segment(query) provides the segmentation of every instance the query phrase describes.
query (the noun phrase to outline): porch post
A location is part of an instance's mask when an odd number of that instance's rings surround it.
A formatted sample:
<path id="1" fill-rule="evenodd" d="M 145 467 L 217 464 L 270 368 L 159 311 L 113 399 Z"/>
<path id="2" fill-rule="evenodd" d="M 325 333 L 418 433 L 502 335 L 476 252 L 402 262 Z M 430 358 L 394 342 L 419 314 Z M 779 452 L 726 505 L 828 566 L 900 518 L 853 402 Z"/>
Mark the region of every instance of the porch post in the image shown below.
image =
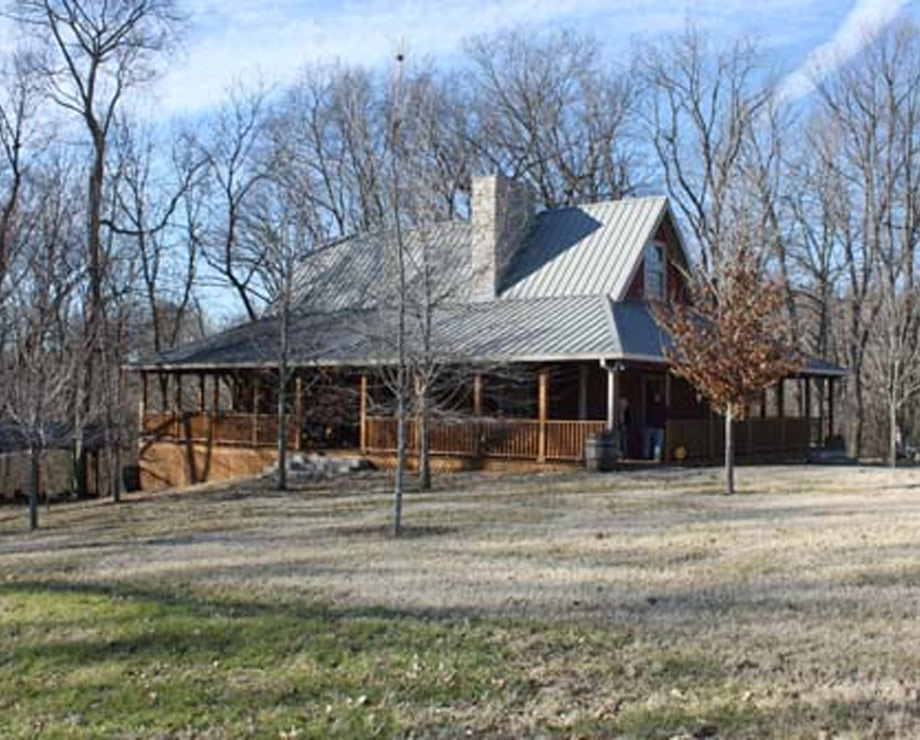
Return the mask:
<path id="1" fill-rule="evenodd" d="M 145 427 L 145 419 L 147 408 L 148 386 L 148 377 L 146 371 L 141 371 L 141 392 L 139 406 L 139 417 L 138 421 L 140 434 L 143 434 Z"/>
<path id="2" fill-rule="evenodd" d="M 827 436 L 832 436 L 835 434 L 834 411 L 834 378 L 830 377 L 827 381 L 828 387 L 828 431 Z"/>
<path id="3" fill-rule="evenodd" d="M 174 376 L 175 381 L 174 396 L 174 409 L 173 413 L 174 427 L 174 437 L 177 441 L 181 436 L 180 417 L 182 409 L 182 374 L 177 372 Z"/>
<path id="4" fill-rule="evenodd" d="M 607 372 L 607 400 L 606 433 L 611 435 L 615 456 L 619 457 L 620 451 L 622 449 L 617 420 L 618 375 L 621 366 L 619 362 L 615 362 L 610 364 L 605 360 L 601 360 L 601 365 Z"/>
<path id="5" fill-rule="evenodd" d="M 199 401 L 198 405 L 200 414 L 204 414 L 206 410 L 206 397 L 205 374 L 206 373 L 202 372 L 199 375 Z"/>
<path id="6" fill-rule="evenodd" d="M 220 376 L 215 373 L 212 377 L 213 381 L 212 398 L 212 415 L 216 416 L 219 413 L 220 399 L 219 387 L 220 383 Z"/>
<path id="7" fill-rule="evenodd" d="M 260 390 L 260 377 L 257 371 L 254 376 L 253 387 L 253 402 L 252 425 L 252 443 L 254 447 L 258 444 L 258 426 L 259 412 Z"/>
<path id="8" fill-rule="evenodd" d="M 548 384 L 549 378 L 547 369 L 540 369 L 538 376 L 538 445 L 537 462 L 542 463 L 546 461 L 546 444 L 547 440 L 546 430 L 548 414 Z"/>
<path id="9" fill-rule="evenodd" d="M 482 415 L 482 374 L 477 372 L 473 376 L 473 386 L 472 390 L 473 412 L 474 416 L 478 417 Z"/>
<path id="10" fill-rule="evenodd" d="M 804 408 L 805 406 L 804 416 L 806 423 L 807 434 L 806 435 L 808 447 L 811 443 L 811 385 L 809 376 L 805 376 L 803 379 L 804 387 Z"/>
<path id="11" fill-rule="evenodd" d="M 360 379 L 360 419 L 359 446 L 362 454 L 366 454 L 367 450 L 367 408 L 368 404 L 367 381 L 367 377 L 366 373 L 362 373 Z"/>
<path id="12" fill-rule="evenodd" d="M 668 425 L 671 415 L 671 383 L 672 375 L 668 368 L 665 375 L 665 421 L 662 458 L 667 463 L 670 459 L 669 452 Z"/>
<path id="13" fill-rule="evenodd" d="M 826 432 L 826 417 L 825 413 L 826 393 L 826 380 L 822 378 L 818 380 L 819 388 L 818 416 L 819 420 L 818 428 L 820 437 L 818 441 L 823 444 Z"/>
<path id="14" fill-rule="evenodd" d="M 208 424 L 210 442 L 213 444 L 216 436 L 215 432 L 217 424 L 217 418 L 219 414 L 219 389 L 220 377 L 216 372 L 212 376 L 212 399 L 211 410 L 209 416 L 209 426 Z"/>
<path id="15" fill-rule="evenodd" d="M 783 452 L 785 455 L 787 443 L 787 423 L 785 417 L 785 379 L 781 378 L 778 382 L 777 387 L 777 414 L 780 426 L 780 444 Z"/>
<path id="16" fill-rule="evenodd" d="M 583 421 L 587 419 L 588 382 L 588 366 L 584 364 L 579 364 L 579 384 L 578 407 L 578 416 L 579 420 Z"/>
<path id="17" fill-rule="evenodd" d="M 303 411 L 303 382 L 301 374 L 298 372 L 295 378 L 295 418 L 296 430 L 294 442 L 294 447 L 295 451 L 300 451 L 302 447 Z"/>
<path id="18" fill-rule="evenodd" d="M 606 425 L 606 431 L 611 434 L 616 434 L 616 412 L 617 378 L 615 366 L 607 366 L 607 402 Z"/>

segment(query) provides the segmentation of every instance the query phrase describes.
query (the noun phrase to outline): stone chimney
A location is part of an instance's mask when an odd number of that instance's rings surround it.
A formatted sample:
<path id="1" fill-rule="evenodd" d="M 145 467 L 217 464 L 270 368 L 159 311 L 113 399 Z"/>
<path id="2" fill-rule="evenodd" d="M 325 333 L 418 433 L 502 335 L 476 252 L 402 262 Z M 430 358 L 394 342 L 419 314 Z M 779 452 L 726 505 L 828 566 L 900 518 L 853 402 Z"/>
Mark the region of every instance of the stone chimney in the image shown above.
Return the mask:
<path id="1" fill-rule="evenodd" d="M 532 225 L 534 216 L 534 199 L 532 190 L 528 185 L 502 176 L 492 175 L 473 178 L 471 198 L 472 250 L 472 272 L 471 301 L 484 302 L 496 299 L 507 270 Z"/>

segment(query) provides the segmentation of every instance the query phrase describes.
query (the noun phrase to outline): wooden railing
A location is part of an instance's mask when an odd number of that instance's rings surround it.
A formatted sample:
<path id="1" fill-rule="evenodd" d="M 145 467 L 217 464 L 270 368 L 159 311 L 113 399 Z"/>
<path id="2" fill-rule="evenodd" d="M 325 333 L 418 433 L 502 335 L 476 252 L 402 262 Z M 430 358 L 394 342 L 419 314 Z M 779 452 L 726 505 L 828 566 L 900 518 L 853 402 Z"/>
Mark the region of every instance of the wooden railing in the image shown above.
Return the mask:
<path id="1" fill-rule="evenodd" d="M 602 421 L 548 421 L 546 432 L 546 458 L 553 460 L 583 460 L 587 439 L 590 435 L 603 432 L 606 427 L 606 423 Z"/>
<path id="2" fill-rule="evenodd" d="M 806 456 L 814 431 L 815 421 L 802 418 L 753 418 L 735 422 L 733 429 L 736 455 L 740 457 Z M 724 452 L 724 420 L 721 416 L 700 420 L 668 420 L 666 431 L 667 459 L 674 460 L 680 457 L 679 450 L 683 450 L 683 460 L 718 460 Z"/>
<path id="3" fill-rule="evenodd" d="M 278 434 L 278 422 L 276 416 L 268 414 L 229 413 L 207 414 L 188 412 L 147 412 L 142 419 L 142 434 L 148 438 L 178 441 L 211 442 L 225 444 L 242 444 L 254 446 L 273 446 L 277 444 Z M 295 418 L 288 418 L 287 423 L 288 445 L 293 448 L 297 448 L 299 432 Z"/>
<path id="4" fill-rule="evenodd" d="M 524 419 L 481 419 L 454 422 L 432 421 L 429 426 L 429 448 L 432 454 L 463 457 L 483 457 L 538 460 L 541 456 L 541 424 L 538 420 Z M 586 440 L 589 435 L 603 430 L 605 425 L 602 421 L 554 421 L 545 422 L 543 436 L 544 458 L 548 460 L 583 460 Z M 366 431 L 367 448 L 369 452 L 390 453 L 396 451 L 397 437 L 397 420 L 389 417 L 368 417 Z M 418 426 L 414 420 L 407 424 L 407 445 L 410 453 L 418 450 Z"/>

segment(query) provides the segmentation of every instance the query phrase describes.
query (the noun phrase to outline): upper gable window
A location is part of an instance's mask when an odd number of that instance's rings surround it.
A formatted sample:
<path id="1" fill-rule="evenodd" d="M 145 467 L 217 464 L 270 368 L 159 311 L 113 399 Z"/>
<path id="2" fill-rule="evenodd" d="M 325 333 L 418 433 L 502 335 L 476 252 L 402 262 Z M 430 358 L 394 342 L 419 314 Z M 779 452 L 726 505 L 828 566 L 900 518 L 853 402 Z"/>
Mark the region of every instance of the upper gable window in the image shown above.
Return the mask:
<path id="1" fill-rule="evenodd" d="M 664 300 L 666 296 L 666 273 L 664 245 L 657 243 L 650 243 L 645 247 L 644 272 L 644 291 L 646 300 Z"/>

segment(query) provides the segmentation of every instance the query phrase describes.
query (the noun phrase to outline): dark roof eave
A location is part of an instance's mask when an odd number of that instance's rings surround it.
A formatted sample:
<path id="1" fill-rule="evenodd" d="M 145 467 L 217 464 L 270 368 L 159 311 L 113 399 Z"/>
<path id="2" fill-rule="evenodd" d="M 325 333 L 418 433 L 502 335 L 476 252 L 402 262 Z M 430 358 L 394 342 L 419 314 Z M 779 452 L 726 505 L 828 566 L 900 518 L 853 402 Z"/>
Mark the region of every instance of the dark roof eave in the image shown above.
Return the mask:
<path id="1" fill-rule="evenodd" d="M 667 365 L 666 358 L 659 356 L 602 352 L 564 354 L 483 355 L 463 358 L 459 357 L 445 360 L 440 364 L 498 364 L 579 361 L 595 361 L 606 360 L 651 363 Z M 216 371 L 275 369 L 279 366 L 277 361 L 272 362 L 191 363 L 134 363 L 123 366 L 126 370 L 136 372 L 181 372 L 194 373 Z M 392 361 L 380 359 L 345 359 L 337 360 L 289 361 L 291 368 L 331 367 L 372 367 L 392 365 Z"/>

